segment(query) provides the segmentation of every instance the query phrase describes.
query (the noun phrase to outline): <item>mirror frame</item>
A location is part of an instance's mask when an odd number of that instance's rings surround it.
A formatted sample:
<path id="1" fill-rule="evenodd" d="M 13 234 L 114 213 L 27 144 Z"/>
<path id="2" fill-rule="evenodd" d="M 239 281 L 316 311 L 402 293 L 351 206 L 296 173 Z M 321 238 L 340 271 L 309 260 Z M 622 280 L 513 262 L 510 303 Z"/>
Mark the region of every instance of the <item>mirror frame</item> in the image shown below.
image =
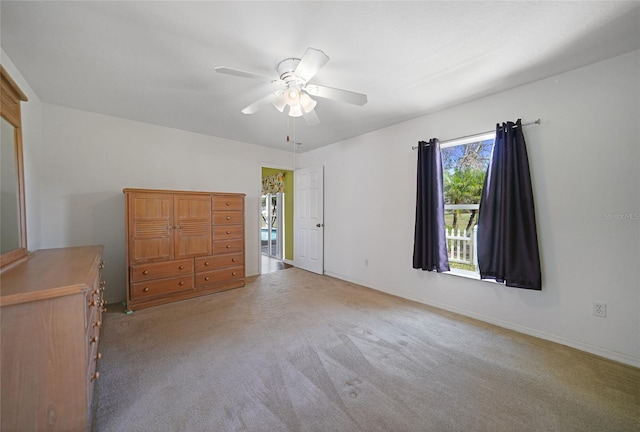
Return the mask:
<path id="1" fill-rule="evenodd" d="M 21 111 L 20 103 L 28 101 L 28 99 L 2 65 L 0 65 L 0 116 L 10 123 L 14 128 L 14 143 L 16 151 L 18 196 L 18 219 L 20 232 L 19 239 L 19 248 L 0 255 L 0 270 L 4 267 L 28 256 L 27 245 L 24 180 L 22 141 Z"/>

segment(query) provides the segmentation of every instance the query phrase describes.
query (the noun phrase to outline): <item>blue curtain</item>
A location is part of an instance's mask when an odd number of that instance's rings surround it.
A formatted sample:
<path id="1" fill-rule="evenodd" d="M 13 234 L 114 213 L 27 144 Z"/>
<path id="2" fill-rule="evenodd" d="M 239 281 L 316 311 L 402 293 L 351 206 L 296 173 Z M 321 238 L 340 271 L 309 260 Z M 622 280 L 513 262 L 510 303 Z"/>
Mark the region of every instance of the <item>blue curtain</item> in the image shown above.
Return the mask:
<path id="1" fill-rule="evenodd" d="M 534 205 L 527 151 L 520 118 L 516 123 L 508 122 L 496 126 L 496 137 L 492 156 L 485 179 L 479 210 L 477 240 L 478 263 L 481 278 L 504 282 L 506 286 L 537 290 L 541 290 L 541 274 Z"/>
<path id="2" fill-rule="evenodd" d="M 447 253 L 444 214 L 443 175 L 440 145 L 438 139 L 431 139 L 428 143 L 423 141 L 419 142 L 418 149 L 417 192 L 413 263 L 413 268 L 441 272 L 450 270 Z"/>

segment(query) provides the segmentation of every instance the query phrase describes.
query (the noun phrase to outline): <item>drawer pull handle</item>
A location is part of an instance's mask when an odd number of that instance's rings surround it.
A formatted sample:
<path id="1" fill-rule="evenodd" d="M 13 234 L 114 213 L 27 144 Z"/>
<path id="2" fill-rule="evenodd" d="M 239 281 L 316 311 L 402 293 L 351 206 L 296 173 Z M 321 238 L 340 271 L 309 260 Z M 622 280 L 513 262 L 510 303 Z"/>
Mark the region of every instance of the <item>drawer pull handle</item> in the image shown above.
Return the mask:
<path id="1" fill-rule="evenodd" d="M 178 270 L 183 270 L 184 268 L 183 264 L 182 266 L 181 264 L 178 268 L 180 269 Z"/>
<path id="2" fill-rule="evenodd" d="M 204 278 L 205 281 L 209 281 L 210 280 L 210 276 L 209 278 L 208 276 Z"/>
<path id="3" fill-rule="evenodd" d="M 149 292 L 149 287 L 144 287 L 143 290 L 143 292 Z"/>
<path id="4" fill-rule="evenodd" d="M 141 273 L 144 275 L 148 275 L 149 273 L 149 271 L 147 270 L 145 270 Z"/>
<path id="5" fill-rule="evenodd" d="M 232 262 L 236 262 L 238 260 L 236 258 L 232 258 Z"/>
<path id="6" fill-rule="evenodd" d="M 98 341 L 98 336 L 93 336 L 90 340 L 90 344 L 95 343 L 99 342 Z"/>
<path id="7" fill-rule="evenodd" d="M 99 377 L 99 372 L 97 371 L 92 375 L 91 380 L 92 381 L 94 381 L 98 379 Z"/>
<path id="8" fill-rule="evenodd" d="M 183 281 L 179 281 L 179 285 L 181 286 L 185 284 L 184 283 Z"/>
<path id="9" fill-rule="evenodd" d="M 204 262 L 204 266 L 209 266 L 209 262 Z"/>
<path id="10" fill-rule="evenodd" d="M 231 216 L 227 216 L 226 219 L 227 220 L 231 220 Z"/>

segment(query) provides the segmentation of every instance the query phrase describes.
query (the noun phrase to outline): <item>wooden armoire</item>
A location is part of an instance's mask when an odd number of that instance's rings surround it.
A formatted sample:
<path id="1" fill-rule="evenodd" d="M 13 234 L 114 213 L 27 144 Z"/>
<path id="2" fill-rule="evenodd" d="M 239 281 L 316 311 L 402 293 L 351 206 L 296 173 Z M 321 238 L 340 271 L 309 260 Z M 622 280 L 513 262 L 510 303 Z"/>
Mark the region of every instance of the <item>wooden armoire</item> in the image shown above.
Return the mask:
<path id="1" fill-rule="evenodd" d="M 128 270 L 127 287 L 127 307 L 129 311 L 244 286 L 245 281 L 244 228 L 244 194 L 232 193 L 177 191 L 170 190 L 124 189 L 126 218 L 126 257 Z"/>

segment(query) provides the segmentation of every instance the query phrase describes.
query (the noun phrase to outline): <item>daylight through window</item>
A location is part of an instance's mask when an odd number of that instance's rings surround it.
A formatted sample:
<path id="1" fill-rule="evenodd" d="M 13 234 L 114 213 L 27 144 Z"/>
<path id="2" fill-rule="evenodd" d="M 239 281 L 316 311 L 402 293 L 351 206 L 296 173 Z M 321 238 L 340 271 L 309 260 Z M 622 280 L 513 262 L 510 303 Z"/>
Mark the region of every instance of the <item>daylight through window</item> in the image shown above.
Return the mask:
<path id="1" fill-rule="evenodd" d="M 491 155 L 496 134 L 492 133 L 487 135 L 443 144 L 441 148 L 444 178 L 445 220 L 447 245 L 450 267 L 453 272 L 464 273 L 469 272 L 478 273 L 477 254 L 477 225 L 479 204 L 485 178 Z"/>

